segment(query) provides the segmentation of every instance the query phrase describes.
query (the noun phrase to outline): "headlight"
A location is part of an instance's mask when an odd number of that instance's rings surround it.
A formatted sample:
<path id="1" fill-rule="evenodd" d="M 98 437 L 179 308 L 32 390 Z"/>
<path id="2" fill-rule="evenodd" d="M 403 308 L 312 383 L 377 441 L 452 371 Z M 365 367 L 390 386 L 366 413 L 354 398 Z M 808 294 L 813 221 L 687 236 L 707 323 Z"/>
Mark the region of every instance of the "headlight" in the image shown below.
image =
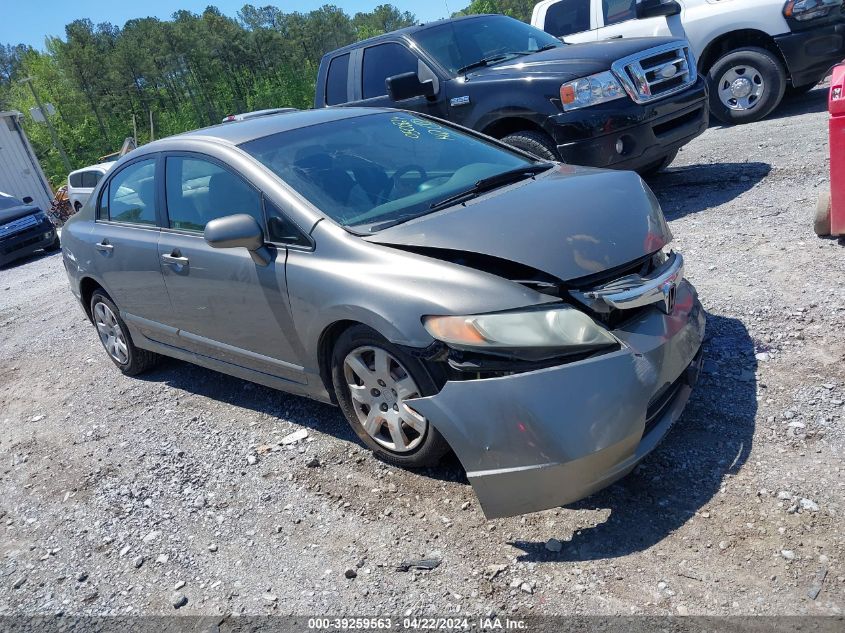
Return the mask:
<path id="1" fill-rule="evenodd" d="M 783 11 L 783 15 L 788 18 L 793 18 L 799 21 L 803 21 L 828 15 L 833 8 L 838 6 L 841 8 L 843 4 L 843 0 L 789 0 L 784 7 Z"/>
<path id="2" fill-rule="evenodd" d="M 571 110 L 590 106 L 624 97 L 625 93 L 620 83 L 610 71 L 607 71 L 582 78 L 563 84 L 560 89 L 560 96 L 564 110 Z"/>
<path id="3" fill-rule="evenodd" d="M 606 330 L 595 323 L 589 316 L 578 310 L 565 306 L 551 308 L 468 316 L 430 316 L 423 319 L 424 328 L 436 339 L 459 348 L 515 349 L 526 348 L 559 348 L 564 351 L 582 351 L 586 349 L 604 347 L 617 344 L 617 340 Z"/>

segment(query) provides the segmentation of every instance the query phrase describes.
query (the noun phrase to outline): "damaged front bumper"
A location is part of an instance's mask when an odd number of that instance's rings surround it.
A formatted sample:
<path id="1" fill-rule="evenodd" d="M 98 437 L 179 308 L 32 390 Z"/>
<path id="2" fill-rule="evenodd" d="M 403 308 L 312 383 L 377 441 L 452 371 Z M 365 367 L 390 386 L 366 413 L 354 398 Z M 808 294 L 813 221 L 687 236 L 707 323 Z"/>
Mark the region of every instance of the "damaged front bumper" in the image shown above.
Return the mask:
<path id="1" fill-rule="evenodd" d="M 654 449 L 680 415 L 688 399 L 700 365 L 705 316 L 693 287 L 685 280 L 678 285 L 674 310 L 668 315 L 653 306 L 612 332 L 624 343 L 620 350 L 564 365 L 502 377 L 449 382 L 434 396 L 410 400 L 406 403 L 427 417 L 450 444 L 465 468 L 487 518 L 497 518 L 542 510 L 576 501 L 623 477 Z"/>

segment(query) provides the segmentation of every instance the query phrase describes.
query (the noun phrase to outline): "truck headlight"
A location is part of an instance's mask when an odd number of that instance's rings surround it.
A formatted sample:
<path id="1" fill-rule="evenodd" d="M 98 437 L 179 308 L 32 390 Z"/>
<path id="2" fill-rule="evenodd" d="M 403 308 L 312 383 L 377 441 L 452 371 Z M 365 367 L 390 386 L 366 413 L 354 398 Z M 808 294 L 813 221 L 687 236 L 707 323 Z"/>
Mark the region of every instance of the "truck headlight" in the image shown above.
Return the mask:
<path id="1" fill-rule="evenodd" d="M 428 316 L 423 319 L 424 327 L 432 337 L 455 347 L 474 349 L 482 348 L 491 349 L 550 348 L 561 349 L 564 353 L 581 351 L 615 345 L 619 342 L 606 330 L 581 311 L 564 305 L 557 305 L 552 308 L 543 308 L 481 315 L 461 316 Z"/>
<path id="2" fill-rule="evenodd" d="M 788 18 L 792 18 L 799 21 L 803 21 L 821 17 L 827 16 L 833 8 L 837 6 L 841 8 L 843 5 L 843 0 L 789 0 L 785 5 L 783 11 L 783 15 Z"/>
<path id="3" fill-rule="evenodd" d="M 560 90 L 560 95 L 563 108 L 568 111 L 614 100 L 625 96 L 625 92 L 617 78 L 609 70 L 562 84 Z"/>

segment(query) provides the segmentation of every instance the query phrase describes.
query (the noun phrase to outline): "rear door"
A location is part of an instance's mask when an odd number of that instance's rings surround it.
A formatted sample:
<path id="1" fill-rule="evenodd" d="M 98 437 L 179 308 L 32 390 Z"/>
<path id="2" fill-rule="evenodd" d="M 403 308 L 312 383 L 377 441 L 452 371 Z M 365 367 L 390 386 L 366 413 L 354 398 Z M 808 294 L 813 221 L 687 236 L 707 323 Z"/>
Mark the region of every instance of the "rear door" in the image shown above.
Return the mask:
<path id="1" fill-rule="evenodd" d="M 285 276 L 286 246 L 271 247 L 275 257 L 266 267 L 255 264 L 246 248 L 212 248 L 204 240 L 203 231 L 209 220 L 238 213 L 251 214 L 267 232 L 262 193 L 241 176 L 211 157 L 194 153 L 170 153 L 165 158 L 165 184 L 166 218 L 158 249 L 166 286 L 174 307 L 174 326 L 179 330 L 180 346 L 200 354 L 295 382 L 305 383 L 298 345 L 292 323 Z M 274 206 L 271 230 L 285 232 L 284 223 L 275 216 L 280 213 Z"/>
<path id="2" fill-rule="evenodd" d="M 173 317 L 172 309 L 162 276 L 158 253 L 159 226 L 161 211 L 156 192 L 160 178 L 158 157 L 154 156 L 134 161 L 122 167 L 101 190 L 97 208 L 97 219 L 91 235 L 94 251 L 94 267 L 106 290 L 118 306 L 124 319 L 139 328 L 150 338 L 164 342 L 172 341 L 173 337 L 166 327 Z"/>

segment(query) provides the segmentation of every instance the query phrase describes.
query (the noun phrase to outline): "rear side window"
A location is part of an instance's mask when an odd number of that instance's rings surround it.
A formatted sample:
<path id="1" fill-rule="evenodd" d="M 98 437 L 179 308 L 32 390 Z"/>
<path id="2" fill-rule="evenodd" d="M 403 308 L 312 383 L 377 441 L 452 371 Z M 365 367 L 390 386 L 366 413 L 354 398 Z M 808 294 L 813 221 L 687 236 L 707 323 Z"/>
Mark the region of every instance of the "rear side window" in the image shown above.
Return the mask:
<path id="1" fill-rule="evenodd" d="M 123 169 L 110 180 L 108 187 L 108 192 L 103 194 L 102 201 L 106 203 L 100 211 L 100 218 L 108 217 L 111 221 L 147 225 L 157 225 L 155 200 L 156 198 L 155 159 L 148 159 L 133 164 Z"/>
<path id="2" fill-rule="evenodd" d="M 365 49 L 363 56 L 363 66 L 362 93 L 364 99 L 387 95 L 387 90 L 385 80 L 389 77 L 405 73 L 418 71 L 418 60 L 410 51 L 403 46 L 395 43 L 386 43 Z"/>
<path id="3" fill-rule="evenodd" d="M 562 0 L 548 7 L 543 30 L 555 36 L 559 37 L 590 30 L 590 0 Z M 602 3 L 606 11 L 607 0 Z"/>
<path id="4" fill-rule="evenodd" d="M 198 158 L 168 157 L 166 161 L 166 188 L 167 210 L 170 228 L 195 231 L 202 231 L 210 220 L 230 215 L 244 213 L 253 216 L 260 225 L 264 226 L 261 196 L 255 189 L 240 177 L 212 162 Z"/>
<path id="5" fill-rule="evenodd" d="M 326 105 L 334 105 L 344 103 L 348 101 L 347 92 L 347 82 L 350 54 L 347 53 L 332 59 L 328 68 L 326 84 Z"/>
<path id="6" fill-rule="evenodd" d="M 69 178 L 69 182 L 70 186 L 74 188 L 78 188 L 83 186 L 82 182 L 83 180 L 83 173 L 82 172 L 78 173 L 74 173 L 70 174 Z"/>
<path id="7" fill-rule="evenodd" d="M 81 174 L 82 178 L 81 186 L 85 188 L 92 188 L 96 186 L 100 179 L 101 173 L 97 171 L 88 171 Z"/>
<path id="8" fill-rule="evenodd" d="M 614 24 L 630 20 L 636 18 L 636 0 L 603 0 L 602 4 L 602 8 L 605 26 Z"/>

